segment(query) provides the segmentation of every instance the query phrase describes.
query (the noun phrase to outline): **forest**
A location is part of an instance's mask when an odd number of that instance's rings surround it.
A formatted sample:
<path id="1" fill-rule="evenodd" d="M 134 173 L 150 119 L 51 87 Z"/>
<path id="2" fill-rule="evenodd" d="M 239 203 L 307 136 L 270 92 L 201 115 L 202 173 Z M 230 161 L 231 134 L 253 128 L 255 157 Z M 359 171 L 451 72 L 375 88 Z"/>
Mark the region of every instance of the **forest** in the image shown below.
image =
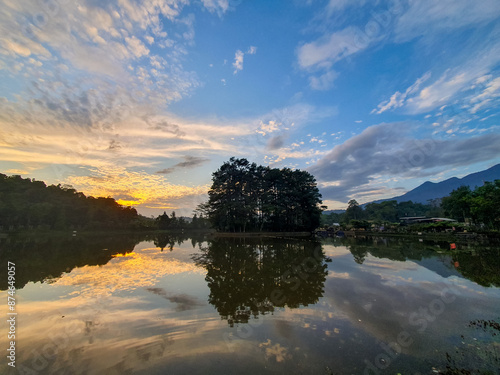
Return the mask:
<path id="1" fill-rule="evenodd" d="M 60 185 L 52 185 L 48 186 L 43 182 L 28 178 L 25 179 L 18 175 L 8 176 L 0 173 L 0 227 L 5 230 L 14 229 L 43 229 L 47 230 L 88 229 L 128 229 L 138 225 L 140 221 L 140 217 L 134 208 L 121 206 L 113 198 L 107 197 L 94 198 L 77 191 L 70 186 Z"/>
<path id="2" fill-rule="evenodd" d="M 198 211 L 207 218 L 216 230 L 230 232 L 269 231 L 279 232 L 290 231 L 311 231 L 319 226 L 322 210 L 327 207 L 321 206 L 321 196 L 314 177 L 308 172 L 286 168 L 281 169 L 259 166 L 244 159 L 232 158 L 212 174 L 212 185 L 208 193 L 209 201 L 198 206 Z"/>

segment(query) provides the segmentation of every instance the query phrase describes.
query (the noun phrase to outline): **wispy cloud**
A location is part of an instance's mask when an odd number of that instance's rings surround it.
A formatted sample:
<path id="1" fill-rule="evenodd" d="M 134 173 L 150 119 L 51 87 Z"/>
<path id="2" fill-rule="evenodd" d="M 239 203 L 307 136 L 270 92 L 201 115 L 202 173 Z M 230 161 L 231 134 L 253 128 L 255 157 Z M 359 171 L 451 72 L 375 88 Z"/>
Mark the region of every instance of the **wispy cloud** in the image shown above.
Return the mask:
<path id="1" fill-rule="evenodd" d="M 431 38 L 436 34 L 443 33 L 447 33 L 453 30 L 479 25 L 484 25 L 500 16 L 500 3 L 495 0 L 486 0 L 479 2 L 472 2 L 469 0 L 444 0 L 437 2 L 430 0 L 422 1 L 410 1 L 406 10 L 398 19 L 395 29 L 395 38 L 396 42 L 405 42 L 420 36 Z"/>
<path id="2" fill-rule="evenodd" d="M 203 5 L 211 12 L 214 12 L 221 16 L 228 11 L 230 7 L 229 0 L 202 0 Z"/>
<path id="3" fill-rule="evenodd" d="M 334 63 L 351 55 L 367 47 L 367 46 L 360 42 L 360 38 L 359 29 L 352 27 L 326 35 L 315 41 L 304 44 L 297 49 L 297 54 L 299 66 L 303 69 L 311 70 L 324 68 L 325 69 L 331 68 Z"/>
<path id="4" fill-rule="evenodd" d="M 246 53 L 249 54 L 254 55 L 252 54 L 256 54 L 257 50 L 257 47 L 253 46 L 250 46 Z"/>
<path id="5" fill-rule="evenodd" d="M 155 173 L 162 174 L 169 174 L 174 172 L 180 169 L 189 169 L 197 167 L 202 165 L 209 161 L 210 160 L 205 158 L 199 157 L 189 156 L 185 156 L 183 157 L 184 161 L 180 162 L 171 167 L 161 170 L 160 170 Z"/>
<path id="6" fill-rule="evenodd" d="M 310 79 L 310 87 L 314 90 L 320 90 L 322 91 L 331 89 L 333 87 L 333 83 L 338 76 L 338 73 L 337 73 L 332 70 L 330 70 L 323 74 L 317 77 L 318 76 L 311 76 Z"/>
<path id="7" fill-rule="evenodd" d="M 379 104 L 376 109 L 373 109 L 371 113 L 380 114 L 388 110 L 402 107 L 406 102 L 407 97 L 412 95 L 419 90 L 420 86 L 426 81 L 430 78 L 431 74 L 432 73 L 428 72 L 423 76 L 417 79 L 415 83 L 408 87 L 404 93 L 398 91 L 392 95 L 390 99 Z"/>

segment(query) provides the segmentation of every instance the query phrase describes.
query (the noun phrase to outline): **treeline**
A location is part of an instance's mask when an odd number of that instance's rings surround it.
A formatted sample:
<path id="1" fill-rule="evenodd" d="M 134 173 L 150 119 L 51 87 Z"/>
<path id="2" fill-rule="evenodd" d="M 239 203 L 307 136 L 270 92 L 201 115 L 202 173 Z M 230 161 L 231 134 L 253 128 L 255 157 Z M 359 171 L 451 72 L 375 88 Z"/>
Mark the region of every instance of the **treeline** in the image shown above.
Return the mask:
<path id="1" fill-rule="evenodd" d="M 210 224 L 206 218 L 198 217 L 196 213 L 192 218 L 188 219 L 184 217 L 177 217 L 174 210 L 170 216 L 165 212 L 157 217 L 155 221 L 156 228 L 162 230 L 187 230 L 210 229 Z"/>
<path id="2" fill-rule="evenodd" d="M 427 205 L 419 203 L 414 203 L 411 201 L 398 203 L 396 200 L 385 201 L 380 203 L 369 203 L 364 208 L 358 204 L 357 200 L 351 199 L 348 204 L 348 207 L 344 213 L 332 213 L 323 215 L 322 220 L 322 225 L 332 225 L 335 223 L 346 225 L 350 224 L 360 228 L 364 227 L 368 228 L 372 224 L 381 225 L 385 223 L 397 223 L 401 217 L 413 217 L 417 216 L 436 217 L 442 216 L 442 211 L 439 205 L 431 204 Z"/>
<path id="3" fill-rule="evenodd" d="M 350 225 L 360 228 L 367 228 L 374 224 L 397 223 L 400 218 L 420 216 L 427 217 L 444 217 L 454 219 L 459 222 L 473 225 L 491 230 L 500 230 L 500 179 L 493 182 L 485 182 L 484 185 L 471 190 L 468 186 L 462 186 L 452 191 L 450 195 L 439 200 L 435 200 L 428 204 L 413 203 L 412 201 L 398 203 L 394 200 L 367 204 L 363 209 L 355 199 L 349 201 L 348 207 L 344 213 L 331 213 L 322 215 L 322 225 L 332 225 L 336 223 L 343 225 Z"/>
<path id="4" fill-rule="evenodd" d="M 460 222 L 467 222 L 471 224 L 483 226 L 489 229 L 493 229 L 500 230 L 500 179 L 493 182 L 485 182 L 483 186 L 477 187 L 473 190 L 466 186 L 462 186 L 454 191 L 447 197 L 443 198 L 441 205 L 446 215 Z"/>
<path id="5" fill-rule="evenodd" d="M 140 226 L 141 218 L 134 208 L 121 206 L 112 198 L 95 198 L 76 191 L 71 186 L 55 185 L 48 186 L 43 182 L 28 178 L 24 179 L 19 175 L 9 176 L 0 173 L 0 226 L 2 230 L 17 229 L 44 229 L 48 230 L 89 229 L 122 229 Z"/>
<path id="6" fill-rule="evenodd" d="M 208 218 L 215 229 L 221 231 L 236 232 L 259 231 L 311 231 L 319 226 L 322 209 L 321 204 L 321 196 L 317 187 L 314 177 L 308 172 L 286 168 L 281 169 L 259 166 L 244 159 L 232 158 L 212 174 L 212 185 L 208 193 L 209 201 L 197 207 L 203 216 Z"/>

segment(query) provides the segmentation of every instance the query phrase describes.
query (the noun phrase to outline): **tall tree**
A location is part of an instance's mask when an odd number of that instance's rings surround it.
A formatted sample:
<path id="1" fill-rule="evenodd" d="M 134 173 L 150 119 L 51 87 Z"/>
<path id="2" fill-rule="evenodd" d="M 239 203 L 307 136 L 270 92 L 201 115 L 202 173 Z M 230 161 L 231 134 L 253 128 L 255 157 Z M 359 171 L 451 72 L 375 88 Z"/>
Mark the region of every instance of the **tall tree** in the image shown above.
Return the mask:
<path id="1" fill-rule="evenodd" d="M 359 220 L 361 219 L 363 214 L 363 210 L 359 205 L 359 204 L 355 199 L 352 199 L 348 202 L 348 206 L 345 213 L 345 218 L 348 220 Z"/>

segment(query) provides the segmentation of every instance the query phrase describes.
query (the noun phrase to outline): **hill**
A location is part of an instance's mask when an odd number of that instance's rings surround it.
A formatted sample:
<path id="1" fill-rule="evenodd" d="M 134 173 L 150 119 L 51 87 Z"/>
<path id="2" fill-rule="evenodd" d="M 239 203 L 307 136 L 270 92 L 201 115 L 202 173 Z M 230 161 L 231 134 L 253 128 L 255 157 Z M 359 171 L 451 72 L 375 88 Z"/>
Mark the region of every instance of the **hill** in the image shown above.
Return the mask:
<path id="1" fill-rule="evenodd" d="M 0 173 L 0 230 L 27 229 L 61 230 L 92 229 L 106 230 L 111 229 L 129 229 L 135 226 L 140 216 L 134 208 L 121 206 L 112 198 L 86 196 L 69 186 L 53 185 L 48 186 L 42 181 L 37 181 L 33 179 L 24 179 L 19 175 L 9 176 Z"/>

